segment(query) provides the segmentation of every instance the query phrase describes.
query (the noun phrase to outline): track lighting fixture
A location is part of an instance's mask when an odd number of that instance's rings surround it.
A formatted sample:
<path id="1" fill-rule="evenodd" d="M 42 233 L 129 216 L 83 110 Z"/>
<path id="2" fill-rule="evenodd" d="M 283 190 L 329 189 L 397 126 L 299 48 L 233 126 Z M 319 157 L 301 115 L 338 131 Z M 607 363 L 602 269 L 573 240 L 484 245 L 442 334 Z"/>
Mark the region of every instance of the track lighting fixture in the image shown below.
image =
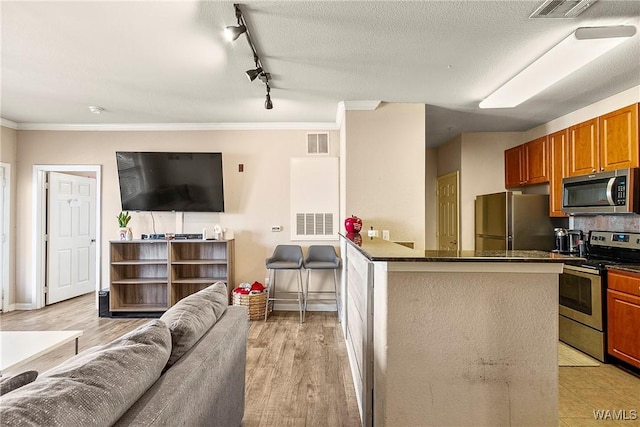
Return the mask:
<path id="1" fill-rule="evenodd" d="M 247 70 L 245 74 L 247 74 L 246 75 L 250 81 L 254 81 L 263 71 L 261 67 L 257 67 L 256 69 Z"/>
<path id="2" fill-rule="evenodd" d="M 236 6 L 235 13 L 237 22 L 237 26 L 227 26 L 224 31 L 225 37 L 228 41 L 235 41 L 239 36 L 247 31 L 247 29 L 243 22 L 242 15 L 239 8 Z"/>
<path id="3" fill-rule="evenodd" d="M 229 26 L 225 28 L 225 35 L 228 41 L 235 41 L 240 35 L 244 33 L 252 52 L 255 65 L 254 69 L 247 70 L 245 74 L 250 81 L 254 81 L 257 78 L 266 85 L 267 93 L 266 92 L 265 109 L 271 110 L 273 106 L 270 96 L 270 87 L 269 82 L 270 78 L 270 74 L 265 71 L 254 44 L 251 38 L 250 33 L 238 4 L 234 4 L 237 26 Z"/>
<path id="4" fill-rule="evenodd" d="M 273 108 L 273 105 L 270 96 L 270 87 L 267 83 L 266 87 L 267 89 L 265 104 L 265 109 L 269 110 Z"/>

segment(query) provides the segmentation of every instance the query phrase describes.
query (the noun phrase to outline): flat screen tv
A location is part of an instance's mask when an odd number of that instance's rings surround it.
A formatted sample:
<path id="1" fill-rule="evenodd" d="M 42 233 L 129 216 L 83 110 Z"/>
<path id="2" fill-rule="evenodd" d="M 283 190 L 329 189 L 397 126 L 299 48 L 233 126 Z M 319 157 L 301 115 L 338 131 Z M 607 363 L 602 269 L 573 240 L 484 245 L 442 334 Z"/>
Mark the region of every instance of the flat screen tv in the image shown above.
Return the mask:
<path id="1" fill-rule="evenodd" d="M 165 211 L 188 212 L 224 212 L 224 207 L 222 153 L 151 152 L 116 152 L 116 157 L 122 207 L 123 211 Z"/>

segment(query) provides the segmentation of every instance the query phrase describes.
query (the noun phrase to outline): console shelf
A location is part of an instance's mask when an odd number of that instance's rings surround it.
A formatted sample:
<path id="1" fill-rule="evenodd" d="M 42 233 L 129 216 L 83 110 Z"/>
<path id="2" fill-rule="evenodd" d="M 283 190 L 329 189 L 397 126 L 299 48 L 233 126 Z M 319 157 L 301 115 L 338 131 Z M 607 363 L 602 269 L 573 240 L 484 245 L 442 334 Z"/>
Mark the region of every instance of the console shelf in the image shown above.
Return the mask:
<path id="1" fill-rule="evenodd" d="M 165 311 L 181 299 L 206 287 L 217 281 L 224 281 L 231 290 L 234 282 L 234 239 L 229 240 L 152 240 L 110 241 L 110 310 L 114 312 L 140 312 Z"/>

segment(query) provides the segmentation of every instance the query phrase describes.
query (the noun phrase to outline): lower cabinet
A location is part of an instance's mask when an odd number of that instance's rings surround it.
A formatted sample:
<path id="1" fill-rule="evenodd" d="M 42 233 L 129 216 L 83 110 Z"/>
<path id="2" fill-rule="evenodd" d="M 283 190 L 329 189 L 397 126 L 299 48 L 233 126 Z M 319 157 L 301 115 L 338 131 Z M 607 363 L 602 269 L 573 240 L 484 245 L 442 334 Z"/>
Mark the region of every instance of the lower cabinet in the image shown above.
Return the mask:
<path id="1" fill-rule="evenodd" d="M 110 241 L 110 312 L 160 312 L 165 311 L 181 299 L 218 281 L 224 281 L 230 289 L 234 282 L 234 240 L 228 240 L 141 240 L 137 241 Z"/>
<path id="2" fill-rule="evenodd" d="M 607 306 L 608 334 L 608 354 L 636 367 L 640 368 L 640 273 L 625 272 L 618 270 L 609 270 L 608 275 Z"/>

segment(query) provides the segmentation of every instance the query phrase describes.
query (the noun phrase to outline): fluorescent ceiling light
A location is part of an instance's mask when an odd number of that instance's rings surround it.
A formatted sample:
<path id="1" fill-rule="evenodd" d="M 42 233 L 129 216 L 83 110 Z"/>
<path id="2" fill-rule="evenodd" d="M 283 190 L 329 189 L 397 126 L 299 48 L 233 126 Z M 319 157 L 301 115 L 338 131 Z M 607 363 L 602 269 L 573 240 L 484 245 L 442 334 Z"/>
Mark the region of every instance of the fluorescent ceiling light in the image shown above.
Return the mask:
<path id="1" fill-rule="evenodd" d="M 510 108 L 516 106 L 557 82 L 636 34 L 636 26 L 615 26 L 613 27 L 582 27 L 578 29 L 518 74 L 480 103 L 479 108 Z"/>

